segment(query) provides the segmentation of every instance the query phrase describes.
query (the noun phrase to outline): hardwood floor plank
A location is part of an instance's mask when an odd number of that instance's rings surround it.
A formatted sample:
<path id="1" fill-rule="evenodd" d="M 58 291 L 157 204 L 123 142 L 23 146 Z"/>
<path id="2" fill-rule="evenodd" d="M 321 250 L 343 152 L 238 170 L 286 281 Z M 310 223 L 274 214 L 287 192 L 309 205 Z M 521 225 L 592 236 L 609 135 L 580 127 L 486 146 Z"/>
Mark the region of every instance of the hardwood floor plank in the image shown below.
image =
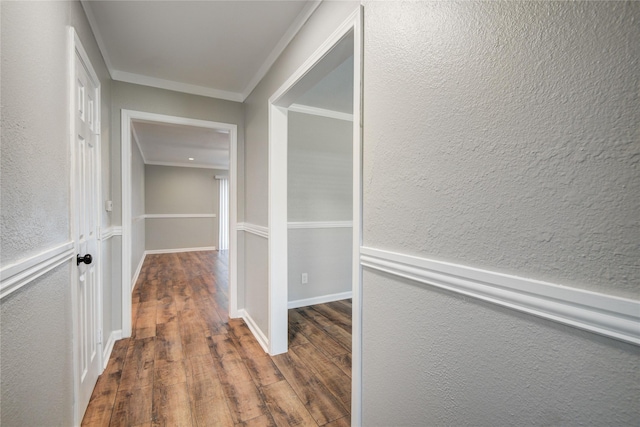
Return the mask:
<path id="1" fill-rule="evenodd" d="M 316 426 L 316 423 L 307 409 L 302 403 L 292 388 L 287 381 L 280 381 L 280 382 L 272 384 L 261 389 L 267 407 L 273 418 L 273 420 L 278 427 L 291 426 Z"/>
<path id="2" fill-rule="evenodd" d="M 153 426 L 172 427 L 191 427 L 193 424 L 186 382 L 167 386 L 154 386 L 153 393 L 153 399 L 152 416 Z"/>
<path id="3" fill-rule="evenodd" d="M 330 358 L 343 354 L 345 354 L 349 351 L 346 349 L 324 331 L 308 321 L 295 310 L 290 310 L 289 315 L 290 323 L 289 327 L 294 329 L 298 332 L 303 334 L 316 348 Z"/>
<path id="4" fill-rule="evenodd" d="M 135 329 L 133 330 L 132 337 L 136 339 L 141 339 L 155 336 L 156 332 L 156 311 L 157 303 L 154 299 L 153 301 L 143 302 L 139 305 Z"/>
<path id="5" fill-rule="evenodd" d="M 352 376 L 351 371 L 352 373 L 352 366 L 351 353 L 346 354 L 337 356 L 331 359 L 333 363 L 337 366 L 346 374 L 351 378 Z"/>
<path id="6" fill-rule="evenodd" d="M 273 357 L 274 361 L 283 375 L 302 403 L 303 403 L 318 425 L 322 425 L 347 415 L 349 411 L 340 400 L 333 395 L 324 385 L 293 352 L 290 352 Z"/>
<path id="7" fill-rule="evenodd" d="M 147 338 L 133 340 L 128 350 L 122 373 L 118 391 L 126 391 L 138 388 L 145 388 L 153 385 L 154 369 L 155 338 Z"/>
<path id="8" fill-rule="evenodd" d="M 294 310 L 289 313 L 289 354 L 272 357 L 266 354 L 243 319 L 228 319 L 228 262 L 225 255 L 213 250 L 178 254 L 155 254 L 147 257 L 132 295 L 132 332 L 135 338 L 116 341 L 107 367 L 95 386 L 82 426 L 124 425 L 129 426 L 233 426 L 252 427 L 296 425 L 341 427 L 349 424 L 351 353 L 344 345 L 351 334 L 350 325 L 351 302 L 347 300 Z"/>
<path id="9" fill-rule="evenodd" d="M 114 427 L 119 426 L 132 426 L 150 422 L 152 419 L 152 386 L 134 389 L 126 391 L 119 391 L 117 395 L 110 426 Z"/>
<path id="10" fill-rule="evenodd" d="M 302 345 L 290 350 L 296 354 L 303 363 L 316 373 L 317 378 L 322 382 L 333 395 L 340 399 L 346 408 L 351 408 L 351 378 L 344 373 L 339 367 L 334 364 L 310 344 Z"/>
<path id="11" fill-rule="evenodd" d="M 298 313 L 320 329 L 326 332 L 349 352 L 351 351 L 352 341 L 352 336 L 350 331 L 348 332 L 334 324 L 331 320 L 309 307 L 306 307 L 296 310 Z"/>
<path id="12" fill-rule="evenodd" d="M 247 381 L 223 384 L 225 395 L 234 423 L 240 423 L 266 414 L 266 408 L 258 390 L 253 381 Z"/>

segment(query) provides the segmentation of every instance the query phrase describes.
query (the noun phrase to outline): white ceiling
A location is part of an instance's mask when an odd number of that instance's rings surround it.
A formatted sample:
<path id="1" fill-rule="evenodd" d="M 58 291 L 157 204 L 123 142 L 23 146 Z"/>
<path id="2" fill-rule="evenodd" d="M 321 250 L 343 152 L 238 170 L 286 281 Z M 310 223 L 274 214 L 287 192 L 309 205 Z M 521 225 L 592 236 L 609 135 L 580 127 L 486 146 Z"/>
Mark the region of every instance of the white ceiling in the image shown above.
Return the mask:
<path id="1" fill-rule="evenodd" d="M 135 138 L 141 151 L 145 164 L 211 168 L 228 170 L 229 166 L 229 158 L 230 136 L 227 130 L 210 129 L 190 126 L 141 121 L 133 121 L 132 127 Z M 195 160 L 189 160 L 190 156 Z"/>
<path id="2" fill-rule="evenodd" d="M 82 3 L 112 78 L 117 80 L 242 102 L 248 96 L 318 5 L 318 0 L 256 1 L 129 1 L 83 0 Z"/>
<path id="3" fill-rule="evenodd" d="M 319 4 L 321 0 L 261 0 L 257 1 L 185 0 L 174 1 L 146 0 L 141 1 L 81 0 L 92 29 L 111 76 L 115 80 L 240 102 L 245 100 Z M 135 122 L 133 126 L 145 163 L 228 169 L 229 157 L 229 134 L 224 131 L 149 122 Z M 343 53 L 340 59 L 322 67 L 323 80 L 306 90 L 295 102 L 304 106 L 348 114 L 352 112 L 353 60 Z"/>

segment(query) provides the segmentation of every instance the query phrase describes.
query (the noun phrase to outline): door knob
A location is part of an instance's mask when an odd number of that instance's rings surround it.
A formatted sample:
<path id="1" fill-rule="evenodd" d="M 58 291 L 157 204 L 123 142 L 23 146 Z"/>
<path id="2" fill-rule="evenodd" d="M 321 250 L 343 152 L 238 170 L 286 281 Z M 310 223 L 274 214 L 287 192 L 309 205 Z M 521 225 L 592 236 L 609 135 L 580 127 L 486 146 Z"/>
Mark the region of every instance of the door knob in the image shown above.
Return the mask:
<path id="1" fill-rule="evenodd" d="M 83 262 L 83 263 L 87 264 L 87 265 L 92 263 L 92 258 L 91 254 L 87 254 L 83 257 L 81 257 L 78 253 L 77 258 L 77 265 L 78 265 Z"/>

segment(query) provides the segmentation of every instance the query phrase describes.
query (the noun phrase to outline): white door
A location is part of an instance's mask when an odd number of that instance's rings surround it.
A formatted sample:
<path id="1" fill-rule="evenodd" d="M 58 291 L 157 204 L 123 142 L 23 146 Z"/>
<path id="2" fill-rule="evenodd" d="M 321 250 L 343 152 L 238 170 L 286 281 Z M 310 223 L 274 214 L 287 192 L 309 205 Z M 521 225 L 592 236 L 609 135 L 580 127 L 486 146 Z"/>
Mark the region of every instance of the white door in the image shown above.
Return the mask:
<path id="1" fill-rule="evenodd" d="M 78 394 L 76 403 L 80 415 L 84 413 L 101 370 L 101 318 L 98 239 L 99 227 L 99 178 L 98 174 L 99 144 L 99 90 L 95 81 L 91 78 L 85 62 L 76 52 L 75 63 L 75 72 L 74 153 L 75 221 L 74 240 L 76 244 L 77 255 L 76 264 L 75 299 L 76 321 L 75 342 L 77 357 Z"/>

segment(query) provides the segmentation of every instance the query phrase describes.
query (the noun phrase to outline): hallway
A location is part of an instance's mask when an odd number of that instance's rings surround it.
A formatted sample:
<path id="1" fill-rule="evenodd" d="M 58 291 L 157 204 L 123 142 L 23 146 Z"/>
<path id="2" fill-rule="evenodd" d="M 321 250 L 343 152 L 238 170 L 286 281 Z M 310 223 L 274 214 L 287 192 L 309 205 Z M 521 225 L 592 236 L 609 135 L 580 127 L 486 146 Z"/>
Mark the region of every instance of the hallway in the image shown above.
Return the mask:
<path id="1" fill-rule="evenodd" d="M 117 341 L 107 367 L 99 379 L 84 417 L 82 426 L 350 426 L 351 382 L 351 301 L 343 301 L 302 308 L 289 311 L 289 353 L 271 357 L 266 355 L 242 319 L 228 319 L 227 270 L 227 256 L 216 251 L 147 255 L 133 294 L 133 330 L 131 338 Z"/>

